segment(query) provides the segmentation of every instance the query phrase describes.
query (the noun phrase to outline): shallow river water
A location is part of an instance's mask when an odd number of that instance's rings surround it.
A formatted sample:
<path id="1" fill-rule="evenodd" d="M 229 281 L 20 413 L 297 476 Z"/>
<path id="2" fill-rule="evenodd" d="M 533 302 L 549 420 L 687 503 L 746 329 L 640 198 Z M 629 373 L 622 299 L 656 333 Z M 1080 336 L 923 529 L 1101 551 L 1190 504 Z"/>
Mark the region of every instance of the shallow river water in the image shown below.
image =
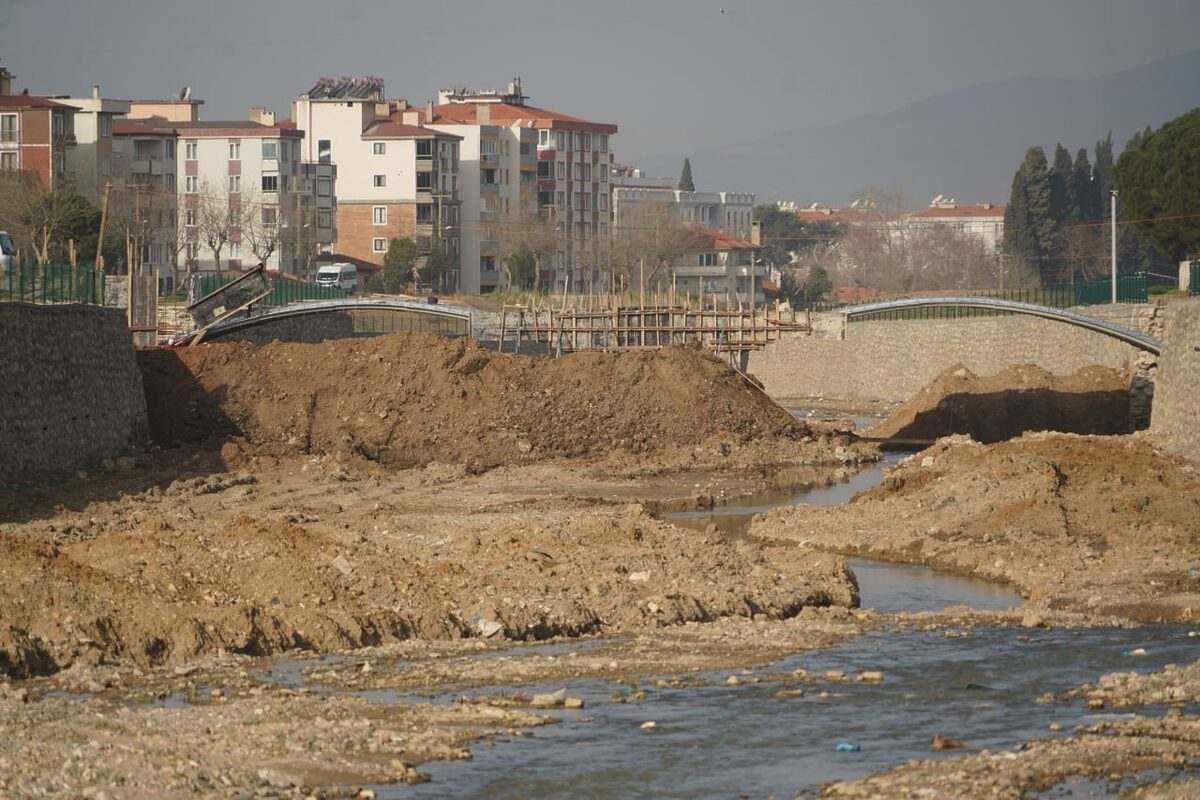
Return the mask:
<path id="1" fill-rule="evenodd" d="M 880 669 L 884 683 L 809 684 L 804 697 L 778 698 L 779 682 L 723 684 L 730 672 L 708 674 L 709 686 L 649 691 L 646 701 L 617 703 L 612 694 L 630 687 L 594 680 L 568 683 L 568 694 L 585 699 L 585 710 L 556 712 L 560 723 L 536 729 L 531 736 L 499 740 L 495 747 L 475 746 L 473 761 L 425 764 L 434 781 L 417 787 L 374 787 L 381 797 L 546 798 L 658 797 L 664 798 L 777 797 L 816 794 L 823 782 L 864 776 L 916 758 L 940 757 L 929 748 L 934 734 L 966 741 L 971 751 L 1012 747 L 1024 739 L 1051 736 L 1049 725 L 1057 722 L 1068 733 L 1074 725 L 1112 717 L 1074 705 L 1035 703 L 1046 692 L 1057 694 L 1117 670 L 1149 671 L 1197 657 L 1195 642 L 1180 626 L 1148 626 L 1132 629 L 1061 630 L 976 628 L 967 635 L 947 636 L 945 632 L 876 632 L 832 648 L 805 653 L 774 662 L 769 672 Z M 979 609 L 1002 609 L 1021 604 L 1018 596 L 1006 587 L 943 575 L 927 568 L 857 560 L 851 562 L 861 585 L 862 605 L 884 612 L 934 610 L 960 604 Z M 840 503 L 882 478 L 882 465 L 843 484 L 795 496 L 759 498 L 709 511 L 662 515 L 681 524 L 702 528 L 711 522 L 738 536 L 752 515 L 786 503 Z M 1077 781 L 1068 787 L 1075 796 L 1111 796 L 1123 787 L 1105 782 Z M 551 691 L 562 685 L 522 687 L 526 692 Z M 838 751 L 839 742 L 858 747 L 857 752 Z M 1128 655 L 1140 647 L 1146 655 Z"/>

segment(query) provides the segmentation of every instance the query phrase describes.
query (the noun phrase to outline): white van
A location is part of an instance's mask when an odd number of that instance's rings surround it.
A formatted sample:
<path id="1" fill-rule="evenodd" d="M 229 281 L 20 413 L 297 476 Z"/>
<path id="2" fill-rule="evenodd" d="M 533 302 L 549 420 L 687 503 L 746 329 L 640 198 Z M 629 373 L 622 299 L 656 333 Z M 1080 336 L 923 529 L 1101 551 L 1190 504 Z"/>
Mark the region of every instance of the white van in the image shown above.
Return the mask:
<path id="1" fill-rule="evenodd" d="M 318 286 L 337 287 L 349 293 L 353 292 L 357 289 L 358 279 L 357 269 L 354 265 L 346 263 L 336 263 L 329 265 L 319 266 L 315 281 Z"/>
<path id="2" fill-rule="evenodd" d="M 11 237 L 7 232 L 0 231 L 0 271 L 10 271 L 12 266 L 13 259 L 16 253 L 15 246 Z"/>

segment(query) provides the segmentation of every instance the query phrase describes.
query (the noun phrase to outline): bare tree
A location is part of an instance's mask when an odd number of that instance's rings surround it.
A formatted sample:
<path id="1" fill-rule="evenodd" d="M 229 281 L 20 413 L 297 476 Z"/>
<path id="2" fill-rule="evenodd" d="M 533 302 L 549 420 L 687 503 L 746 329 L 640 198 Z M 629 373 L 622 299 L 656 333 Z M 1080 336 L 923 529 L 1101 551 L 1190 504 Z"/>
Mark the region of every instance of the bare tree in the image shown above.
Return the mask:
<path id="1" fill-rule="evenodd" d="M 26 172 L 4 177 L 0 182 L 0 225 L 12 235 L 16 241 L 28 243 L 38 263 L 46 263 L 50 258 L 52 249 L 61 244 L 60 240 L 65 232 L 85 221 L 95 211 L 84 197 L 71 190 L 47 190 L 35 174 Z"/>
<path id="2" fill-rule="evenodd" d="M 554 223 L 536 218 L 523 221 L 512 221 L 503 226 L 499 233 L 502 268 L 504 272 L 506 287 L 514 287 L 521 283 L 536 285 L 540 273 L 542 258 L 556 250 L 558 239 L 557 229 Z M 533 273 L 529 281 L 519 280 L 513 271 L 514 261 L 527 252 L 533 259 Z"/>
<path id="3" fill-rule="evenodd" d="M 279 209 L 277 205 L 264 203 L 260 194 L 255 191 L 241 194 L 241 231 L 243 239 L 250 247 L 252 252 L 258 261 L 265 264 L 280 247 L 282 229 Z"/>
<path id="4" fill-rule="evenodd" d="M 662 285 L 669 280 L 668 270 L 678 258 L 699 246 L 699 238 L 695 230 L 678 221 L 666 203 L 648 202 L 631 208 L 625 212 L 620 226 L 612 235 L 612 268 L 614 275 L 621 274 L 632 276 L 635 269 L 639 271 L 638 278 L 646 283 Z"/>
<path id="5" fill-rule="evenodd" d="M 206 182 L 201 188 L 196 208 L 198 238 L 213 254 L 215 272 L 221 273 L 221 256 L 230 242 L 233 230 L 240 219 L 241 209 L 231 204 L 228 197 L 214 192 L 211 186 Z"/>

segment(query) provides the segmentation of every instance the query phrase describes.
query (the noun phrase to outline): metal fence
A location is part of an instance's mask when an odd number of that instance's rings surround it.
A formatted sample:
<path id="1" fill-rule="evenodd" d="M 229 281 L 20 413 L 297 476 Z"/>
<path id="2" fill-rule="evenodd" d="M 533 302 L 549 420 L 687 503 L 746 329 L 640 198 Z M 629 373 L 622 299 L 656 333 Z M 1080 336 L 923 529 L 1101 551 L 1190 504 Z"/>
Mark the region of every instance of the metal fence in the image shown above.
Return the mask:
<path id="1" fill-rule="evenodd" d="M 1110 304 L 1112 300 L 1112 279 L 1102 279 L 1052 286 L 1007 290 L 977 290 L 963 294 L 973 297 L 983 297 L 1020 302 L 1062 309 L 1075 307 Z M 910 319 L 949 319 L 967 317 L 1005 315 L 1010 311 L 942 306 L 936 307 L 883 311 L 854 317 L 851 321 L 902 320 Z M 1117 280 L 1117 303 L 1122 304 L 1136 304 L 1148 302 L 1148 276 L 1145 272 L 1120 274 Z"/>
<path id="2" fill-rule="evenodd" d="M 328 300 L 345 298 L 346 294 L 341 288 L 318 286 L 314 284 L 284 279 L 277 276 L 271 278 L 272 292 L 261 302 L 266 306 L 273 307 L 284 306 L 294 302 L 306 300 Z M 237 274 L 229 275 L 201 275 L 194 294 L 198 298 L 203 297 L 236 278 Z"/>
<path id="3" fill-rule="evenodd" d="M 13 260 L 8 263 L 0 262 L 0 301 L 33 303 L 38 304 L 77 303 L 103 305 L 105 273 L 96 269 L 63 263 L 41 263 Z"/>

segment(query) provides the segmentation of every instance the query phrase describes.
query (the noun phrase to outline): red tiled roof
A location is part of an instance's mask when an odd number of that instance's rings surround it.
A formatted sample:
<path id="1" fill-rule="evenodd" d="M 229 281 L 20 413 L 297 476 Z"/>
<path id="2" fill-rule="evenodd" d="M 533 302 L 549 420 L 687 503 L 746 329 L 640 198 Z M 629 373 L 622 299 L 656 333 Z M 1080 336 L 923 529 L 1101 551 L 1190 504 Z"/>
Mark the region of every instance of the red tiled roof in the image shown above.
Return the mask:
<path id="1" fill-rule="evenodd" d="M 168 125 L 158 125 L 148 122 L 116 121 L 112 127 L 113 136 L 159 136 L 170 137 L 178 135 L 178 131 Z"/>
<path id="2" fill-rule="evenodd" d="M 720 231 L 702 228 L 692 228 L 700 243 L 700 247 L 719 250 L 750 250 L 761 249 L 760 247 L 747 240 L 730 235 Z"/>
<path id="3" fill-rule="evenodd" d="M 795 216 L 803 222 L 822 222 L 856 224 L 874 224 L 881 221 L 881 216 L 877 211 L 871 210 L 847 209 L 801 209 L 794 212 Z"/>
<path id="4" fill-rule="evenodd" d="M 978 204 L 980 205 L 959 205 L 955 207 L 931 207 L 913 215 L 913 217 L 926 219 L 933 218 L 1003 218 L 1006 206 L 1002 205 Z"/>
<path id="5" fill-rule="evenodd" d="M 419 126 L 408 125 L 398 122 L 385 120 L 376 122 L 370 125 L 362 134 L 362 138 L 400 138 L 431 137 L 435 136 L 462 140 L 460 136 Z"/>
<path id="6" fill-rule="evenodd" d="M 477 110 L 480 105 L 486 105 L 490 110 L 490 118 L 493 123 L 509 125 L 519 121 L 529 121 L 537 128 L 570 128 L 584 130 L 589 132 L 615 134 L 618 126 L 611 124 L 594 122 L 548 110 L 530 106 L 496 103 L 479 104 L 467 103 L 461 104 L 454 103 L 434 106 L 434 121 L 463 124 L 477 124 Z"/>
<path id="7" fill-rule="evenodd" d="M 5 95 L 0 97 L 0 107 L 11 108 L 27 108 L 50 109 L 56 108 L 76 110 L 73 106 L 57 102 L 45 97 L 26 95 Z"/>

